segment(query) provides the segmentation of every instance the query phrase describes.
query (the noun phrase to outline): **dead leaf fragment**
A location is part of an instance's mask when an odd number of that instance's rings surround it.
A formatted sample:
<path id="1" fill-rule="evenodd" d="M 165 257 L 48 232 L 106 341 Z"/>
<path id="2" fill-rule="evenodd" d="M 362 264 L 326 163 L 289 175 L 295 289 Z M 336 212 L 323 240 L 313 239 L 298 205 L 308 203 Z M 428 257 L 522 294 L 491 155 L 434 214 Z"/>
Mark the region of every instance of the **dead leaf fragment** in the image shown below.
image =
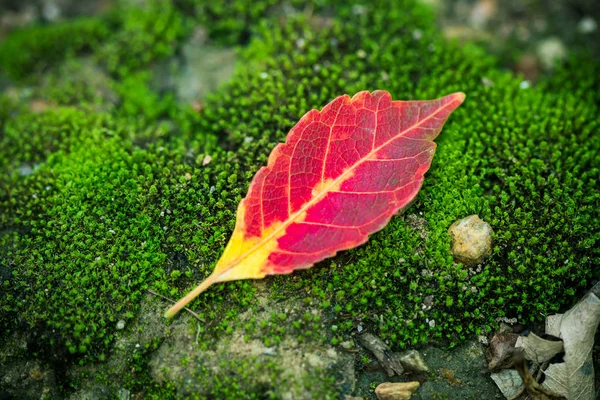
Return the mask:
<path id="1" fill-rule="evenodd" d="M 398 383 L 386 382 L 381 384 L 374 390 L 379 400 L 409 400 L 412 396 L 420 386 L 420 383 L 416 381 L 410 382 L 396 382 Z"/>
<path id="2" fill-rule="evenodd" d="M 489 348 L 486 355 L 488 360 L 488 369 L 491 371 L 496 371 L 500 369 L 508 368 L 512 367 L 512 362 L 511 357 L 515 347 L 515 345 L 519 335 L 511 332 L 504 333 L 497 333 L 491 340 Z"/>
<path id="3" fill-rule="evenodd" d="M 505 369 L 493 374 L 492 372 L 491 377 L 496 384 L 502 393 L 506 398 L 510 398 L 514 396 L 520 392 L 520 388 L 523 382 L 517 370 L 513 369 Z"/>
<path id="4" fill-rule="evenodd" d="M 519 388 L 518 392 L 509 398 L 509 400 L 515 400 L 525 391 L 528 395 L 531 400 L 565 400 L 565 398 L 560 395 L 542 387 L 536 380 L 531 373 L 529 369 L 522 349 L 517 348 L 513 356 L 513 362 L 523 383 L 522 387 Z"/>
<path id="5" fill-rule="evenodd" d="M 600 322 L 600 299 L 590 291 L 579 303 L 561 316 L 560 323 L 558 317 L 550 318 L 552 324 L 545 324 L 553 332 L 547 332 L 563 339 L 565 355 L 562 363 L 551 364 L 545 372 L 546 378 L 542 386 L 543 387 L 563 396 L 570 400 L 591 400 L 595 399 L 594 384 L 594 375 L 592 355 L 592 350 L 594 342 L 594 336 Z"/>
<path id="6" fill-rule="evenodd" d="M 540 365 L 548 361 L 563 351 L 563 341 L 553 341 L 544 339 L 532 333 L 527 336 L 519 336 L 516 342 L 515 347 L 523 349 L 525 358 Z"/>

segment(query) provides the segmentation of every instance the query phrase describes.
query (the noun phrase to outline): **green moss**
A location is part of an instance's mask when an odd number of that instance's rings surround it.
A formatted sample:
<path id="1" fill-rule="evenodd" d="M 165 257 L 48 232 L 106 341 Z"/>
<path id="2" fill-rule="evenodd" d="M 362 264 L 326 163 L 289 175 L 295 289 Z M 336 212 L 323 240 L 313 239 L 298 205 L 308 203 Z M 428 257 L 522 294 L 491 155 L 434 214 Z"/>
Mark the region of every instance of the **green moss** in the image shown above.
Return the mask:
<path id="1" fill-rule="evenodd" d="M 166 0 L 151 0 L 142 7 L 137 7 L 129 5 L 123 5 L 114 10 L 110 16 L 115 28 L 115 33 L 99 49 L 97 53 L 98 60 L 106 65 L 107 69 L 112 73 L 121 76 L 127 76 L 130 72 L 147 66 L 153 61 L 173 55 L 180 40 L 189 33 L 189 25 L 179 10 L 174 6 L 173 2 Z"/>
<path id="2" fill-rule="evenodd" d="M 40 85 L 34 89 L 34 97 L 47 101 L 52 105 L 71 106 L 83 109 L 89 108 L 93 111 L 110 109 L 119 99 L 118 95 L 114 89 L 114 82 L 104 71 L 89 58 L 69 58 L 43 75 Z"/>
<path id="3" fill-rule="evenodd" d="M 577 60 L 578 69 L 566 67 L 533 88 L 523 88 L 519 79 L 498 69 L 496 62 L 479 48 L 448 43 L 438 37 L 430 11 L 408 0 L 390 6 L 387 2 L 337 7 L 331 19 L 308 13 L 270 17 L 276 2 L 266 2 L 255 10 L 235 1 L 231 9 L 195 2 L 151 2 L 144 9 L 125 8 L 107 18 L 114 33 L 90 36 L 103 39 L 91 56 L 111 74 L 108 83 L 119 99 L 101 113 L 80 103 L 97 101 L 93 91 L 77 94 L 82 82 L 74 80 L 62 87 L 56 78 L 40 90 L 41 96 L 76 107 L 60 107 L 38 114 L 26 111 L 7 98 L 0 98 L 0 247 L 3 296 L 0 300 L 0 325 L 5 335 L 23 327 L 36 327 L 44 343 L 63 358 L 105 358 L 114 339 L 116 321 L 135 317 L 142 295 L 150 288 L 168 297 L 178 297 L 211 272 L 234 226 L 235 210 L 253 176 L 273 148 L 308 109 L 319 108 L 340 94 L 380 88 L 390 91 L 395 99 L 432 98 L 460 90 L 467 93 L 467 101 L 453 114 L 439 138 L 437 154 L 417 201 L 406 211 L 412 218 L 397 216 L 365 245 L 344 253 L 311 269 L 265 280 L 269 302 L 294 301 L 294 310 L 275 310 L 267 320 L 239 320 L 240 311 L 256 306 L 256 284 L 246 281 L 216 285 L 191 304 L 206 322 L 201 328 L 199 348 L 206 351 L 213 337 L 237 332 L 275 346 L 287 337 L 320 345 L 345 341 L 358 324 L 387 339 L 394 349 L 435 341 L 452 344 L 495 329 L 498 317 L 516 317 L 527 323 L 568 305 L 598 275 L 600 227 L 598 177 L 600 142 L 593 135 L 598 129 L 598 62 Z M 254 32 L 238 72 L 229 85 L 208 98 L 201 114 L 175 102 L 172 94 L 158 94 L 150 86 L 152 61 L 172 56 L 191 27 L 184 17 L 187 6 L 198 11 L 195 17 L 231 15 L 208 28 L 215 41 L 240 43 L 248 29 Z M 495 243 L 493 256 L 480 266 L 472 268 L 453 263 L 447 229 L 454 220 L 476 213 L 493 226 Z M 47 45 L 34 45 L 39 27 L 3 42 L 8 47 L 22 43 L 30 57 L 2 62 L 9 70 L 29 72 L 40 59 L 47 65 L 60 63 L 66 54 L 84 49 L 56 33 L 48 44 L 64 46 L 50 56 Z M 215 398 L 269 394 L 277 380 L 258 388 L 239 366 L 229 365 L 210 380 Z M 156 388 L 156 397 L 175 395 L 170 383 Z M 328 398 L 332 385 L 327 384 L 319 398 Z M 327 4 L 314 6 L 316 10 L 328 10 Z M 423 307 L 429 295 L 433 306 Z M 278 374 L 270 366 L 265 373 Z"/>
<path id="4" fill-rule="evenodd" d="M 171 296 L 182 295 L 173 285 L 184 277 L 198 279 L 198 272 L 209 270 L 208 260 L 213 260 L 221 249 L 233 224 L 231 209 L 241 197 L 240 181 L 229 179 L 216 183 L 210 167 L 202 169 L 191 153 L 200 148 L 176 149 L 156 143 L 143 150 L 133 145 L 126 136 L 102 127 L 94 128 L 84 116 L 69 111 L 59 114 L 73 126 L 57 130 L 70 133 L 80 141 L 70 146 L 70 152 L 62 150 L 55 152 L 28 177 L 16 177 L 6 184 L 7 194 L 2 198 L 3 214 L 9 220 L 2 224 L 15 230 L 2 238 L 12 244 L 6 252 L 6 259 L 10 259 L 11 277 L 3 283 L 7 294 L 2 300 L 2 315 L 6 331 L 10 331 L 15 318 L 32 326 L 40 322 L 57 333 L 44 337 L 52 344 L 63 346 L 71 353 L 100 354 L 112 342 L 115 321 L 133 317 L 142 294 L 150 287 L 166 292 Z M 228 296 L 230 302 L 247 302 L 252 292 L 246 283 L 239 283 L 245 289 Z M 235 167 L 229 164 L 218 170 L 222 177 L 234 175 Z M 215 162 L 228 157 L 226 153 L 214 149 Z M 71 138 L 62 138 L 61 146 L 65 146 Z M 211 296 L 216 303 L 220 295 L 215 293 Z M 198 216 L 203 216 L 203 223 L 198 225 Z"/>
<path id="5" fill-rule="evenodd" d="M 152 75 L 146 71 L 133 73 L 114 83 L 114 86 L 121 99 L 118 109 L 116 112 L 127 119 L 131 122 L 142 126 L 146 126 L 168 116 L 169 111 L 175 108 L 173 95 L 169 94 L 161 95 L 152 90 L 149 86 L 149 81 Z"/>
<path id="6" fill-rule="evenodd" d="M 0 156 L 0 165 L 6 172 L 11 173 L 22 163 L 34 164 L 44 161 L 49 154 L 60 150 L 67 151 L 76 142 L 81 140 L 87 132 L 99 129 L 102 125 L 111 126 L 110 118 L 107 116 L 103 117 L 96 114 L 88 114 L 74 108 L 65 107 L 51 110 L 38 114 L 30 112 L 24 112 L 16 114 L 4 125 L 1 139 Z"/>
<path id="7" fill-rule="evenodd" d="M 5 95 L 0 95 L 0 129 L 3 129 L 5 124 L 11 119 L 13 115 L 17 114 L 24 106 L 14 99 L 9 97 Z"/>
<path id="8" fill-rule="evenodd" d="M 81 18 L 60 23 L 24 29 L 13 33 L 0 44 L 0 65 L 12 78 L 19 80 L 29 77 L 33 74 L 62 61 L 67 56 L 93 50 L 98 61 L 105 65 L 109 72 L 123 77 L 131 71 L 144 67 L 153 61 L 173 55 L 179 41 L 189 33 L 189 25 L 182 15 L 172 2 L 164 0 L 154 0 L 149 2 L 142 8 L 129 5 L 122 5 L 108 15 L 91 18 Z"/>
<path id="9" fill-rule="evenodd" d="M 196 22 L 205 28 L 212 40 L 225 45 L 235 45 L 246 44 L 261 23 L 267 18 L 271 19 L 291 14 L 306 12 L 320 11 L 328 2 L 313 2 L 270 0 L 251 1 L 245 0 L 230 0 L 219 2 L 209 2 L 202 0 L 183 0 L 178 4 L 186 13 L 193 16 Z"/>
<path id="10" fill-rule="evenodd" d="M 30 77 L 32 73 L 43 69 L 63 60 L 66 55 L 93 49 L 109 35 L 109 29 L 105 20 L 101 18 L 82 18 L 57 24 L 42 26 L 20 30 L 13 33 L 0 44 L 0 67 L 6 71 L 11 77 L 18 80 Z"/>

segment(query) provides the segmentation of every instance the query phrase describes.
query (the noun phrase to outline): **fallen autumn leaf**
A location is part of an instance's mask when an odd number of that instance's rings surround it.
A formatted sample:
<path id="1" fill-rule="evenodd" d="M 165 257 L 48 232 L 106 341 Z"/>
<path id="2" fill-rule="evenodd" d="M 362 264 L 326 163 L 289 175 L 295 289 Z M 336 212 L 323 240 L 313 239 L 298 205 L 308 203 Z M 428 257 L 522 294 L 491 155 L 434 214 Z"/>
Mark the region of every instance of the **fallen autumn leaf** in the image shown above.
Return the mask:
<path id="1" fill-rule="evenodd" d="M 246 198 L 241 201 L 237 211 L 236 226 L 224 253 L 209 277 L 167 311 L 166 316 L 170 317 L 214 283 L 242 279 L 260 279 L 269 274 L 287 274 L 296 269 L 307 268 L 339 251 L 355 247 L 367 241 L 369 235 L 383 228 L 394 214 L 407 206 L 417 195 L 433 157 L 436 145 L 434 141 L 450 114 L 464 101 L 465 93 L 455 93 L 436 100 L 424 101 L 392 101 L 390 93 L 383 91 L 362 91 L 351 98 L 346 95 L 338 97 L 320 111 L 312 110 L 304 115 L 288 135 L 287 141 L 275 147 L 269 157 L 268 165 L 259 170 L 251 183 Z"/>

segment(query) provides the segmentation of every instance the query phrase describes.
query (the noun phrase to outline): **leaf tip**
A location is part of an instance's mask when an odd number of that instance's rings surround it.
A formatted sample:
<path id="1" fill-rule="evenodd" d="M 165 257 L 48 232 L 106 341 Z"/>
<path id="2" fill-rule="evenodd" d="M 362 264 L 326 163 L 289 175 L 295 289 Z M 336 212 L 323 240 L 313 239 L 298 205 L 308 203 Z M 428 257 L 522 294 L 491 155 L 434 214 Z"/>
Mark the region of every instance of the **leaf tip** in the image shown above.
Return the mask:
<path id="1" fill-rule="evenodd" d="M 457 92 L 453 94 L 453 97 L 461 104 L 463 103 L 466 97 L 466 94 L 463 92 Z"/>

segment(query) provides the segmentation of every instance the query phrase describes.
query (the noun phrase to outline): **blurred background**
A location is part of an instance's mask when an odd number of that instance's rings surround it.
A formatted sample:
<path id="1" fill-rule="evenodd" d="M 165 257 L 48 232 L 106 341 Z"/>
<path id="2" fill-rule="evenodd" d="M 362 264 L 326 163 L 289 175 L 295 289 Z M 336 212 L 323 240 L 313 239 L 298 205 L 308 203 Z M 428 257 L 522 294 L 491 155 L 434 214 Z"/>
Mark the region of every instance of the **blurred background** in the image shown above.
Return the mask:
<path id="1" fill-rule="evenodd" d="M 439 25 L 444 36 L 462 41 L 481 43 L 508 68 L 522 74 L 528 80 L 535 81 L 543 71 L 551 69 L 555 62 L 564 60 L 570 51 L 585 51 L 596 55 L 600 54 L 600 43 L 598 29 L 600 18 L 600 1 L 590 0 L 420 0 L 435 10 L 439 18 Z M 317 7 L 320 15 L 327 15 L 327 5 L 319 6 L 323 2 L 281 1 L 259 1 L 252 5 L 241 2 L 214 2 L 214 6 L 201 6 L 202 10 L 191 0 L 172 0 L 177 7 L 188 10 L 190 15 L 200 16 L 199 20 L 216 26 L 218 40 L 228 46 L 246 44 L 252 35 L 251 21 L 258 15 L 271 16 L 313 11 Z M 144 7 L 146 0 L 1 0 L 0 5 L 0 41 L 14 30 L 37 24 L 51 24 L 78 17 L 105 14 L 116 8 Z M 216 52 L 208 56 L 215 61 L 206 66 L 209 70 L 216 65 L 225 70 L 221 75 L 228 76 L 228 64 L 233 62 L 233 55 Z M 236 16 L 235 20 L 221 20 L 221 13 L 226 10 L 233 13 L 255 7 L 254 15 L 245 11 Z M 0 88 L 6 84 L 6 73 L 0 76 Z M 201 42 L 208 38 L 207 32 L 199 32 Z M 203 82 L 187 88 L 188 95 Z M 221 76 L 213 76 L 208 81 L 218 83 Z M 228 32 L 225 41 L 220 33 Z M 198 62 L 207 63 L 206 56 Z"/>

